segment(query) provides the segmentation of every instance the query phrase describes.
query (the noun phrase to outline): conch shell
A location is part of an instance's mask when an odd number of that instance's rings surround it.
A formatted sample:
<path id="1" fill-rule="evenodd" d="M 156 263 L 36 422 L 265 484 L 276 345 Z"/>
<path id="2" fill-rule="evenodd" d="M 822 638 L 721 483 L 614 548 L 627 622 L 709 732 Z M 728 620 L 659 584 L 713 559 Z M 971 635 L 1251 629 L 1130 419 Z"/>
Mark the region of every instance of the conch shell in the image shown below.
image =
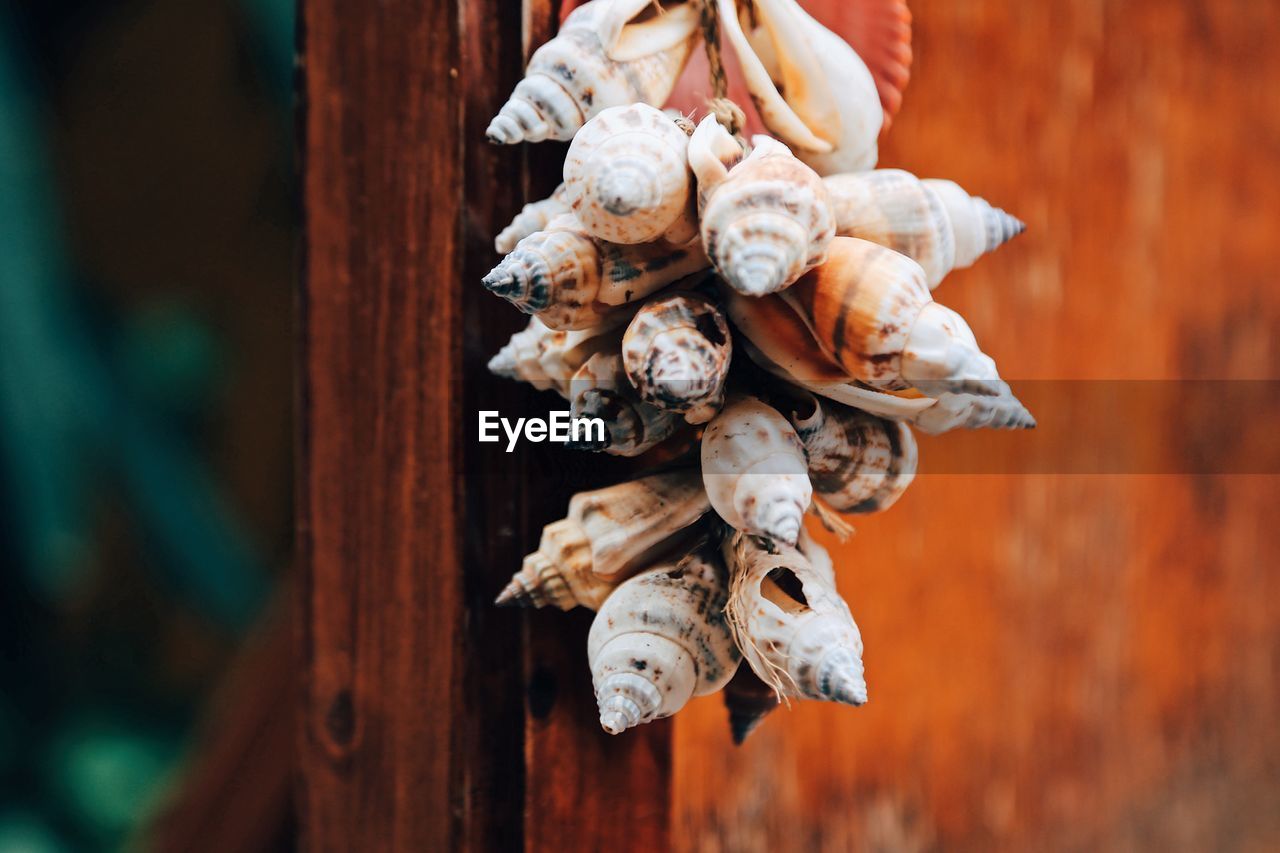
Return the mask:
<path id="1" fill-rule="evenodd" d="M 545 228 L 555 217 L 572 212 L 565 195 L 565 186 L 562 182 L 548 198 L 525 204 L 522 209 L 513 219 L 510 224 L 499 233 L 494 242 L 495 250 L 504 255 L 512 251 L 522 239 Z"/>
<path id="2" fill-rule="evenodd" d="M 604 422 L 605 434 L 602 441 L 580 440 L 569 445 L 579 449 L 594 450 L 627 457 L 638 456 L 675 434 L 684 422 L 677 413 L 661 409 L 642 400 L 627 378 L 622 363 L 622 357 L 617 353 L 600 352 L 588 358 L 570 382 L 571 415 L 576 419 L 599 419 Z"/>
<path id="3" fill-rule="evenodd" d="M 588 634 L 588 653 L 602 726 L 610 735 L 677 712 L 693 697 L 715 692 L 729 682 L 741 659 L 723 612 L 728 594 L 726 571 L 715 548 L 705 544 L 678 562 L 659 565 L 624 582 L 604 601 Z"/>
<path id="4" fill-rule="evenodd" d="M 693 525 L 711 509 L 697 469 L 681 469 L 652 475 L 597 490 L 577 493 L 570 501 L 566 518 L 545 526 L 539 549 L 525 557 L 523 564 L 495 601 L 500 606 L 542 607 L 552 605 L 566 611 L 578 605 L 597 610 L 615 586 L 639 570 L 666 555 L 686 541 Z"/>
<path id="5" fill-rule="evenodd" d="M 810 698 L 862 706 L 868 699 L 861 656 L 863 647 L 860 634 L 846 604 L 835 589 L 834 577 L 793 547 L 737 533 L 726 541 L 724 550 L 731 577 L 727 616 L 744 659 L 756 674 L 782 696 Z M 806 546 L 821 551 L 821 547 L 811 541 Z"/>
<path id="6" fill-rule="evenodd" d="M 700 124 L 690 145 L 696 150 L 690 159 L 697 169 L 701 214 L 701 235 L 708 258 L 724 280 L 738 292 L 757 297 L 786 288 L 807 271 L 825 261 L 835 225 L 826 187 L 816 173 L 794 156 L 786 146 L 766 136 L 755 136 L 751 154 L 728 170 L 719 157 L 701 155 L 702 146 L 717 144 L 708 137 L 724 132 L 713 116 L 707 116 Z"/>
<path id="7" fill-rule="evenodd" d="M 725 383 L 732 358 L 732 341 L 726 320 L 715 303 L 703 296 L 689 292 L 670 292 L 654 297 L 635 314 L 622 339 L 622 356 L 626 375 L 643 400 L 662 409 L 682 413 L 689 423 L 704 423 L 712 418 L 723 404 Z"/>
<path id="8" fill-rule="evenodd" d="M 620 339 L 620 320 L 626 317 L 621 311 L 610 315 L 600 324 L 579 330 L 559 331 L 548 328 L 536 317 L 531 317 L 526 328 L 512 335 L 508 342 L 488 363 L 488 369 L 496 375 L 529 383 L 538 390 L 553 390 L 568 399 L 570 380 L 588 358 L 600 351 L 618 347 Z"/>
<path id="9" fill-rule="evenodd" d="M 676 245 L 687 243 L 698 234 L 693 177 L 687 163 L 688 131 L 654 106 L 638 103 L 604 110 L 587 122 L 574 137 L 564 160 L 564 196 L 576 217 L 587 231 L 600 239 L 623 244 L 649 242 L 661 238 Z"/>
<path id="10" fill-rule="evenodd" d="M 740 531 L 773 538 L 793 545 L 797 540 L 812 494 L 803 447 L 795 430 L 779 412 L 756 398 L 740 396 L 733 399 L 708 425 L 702 438 L 701 455 L 704 483 L 712 506 L 725 522 Z"/>
<path id="11" fill-rule="evenodd" d="M 551 221 L 545 229 L 525 238 L 482 280 L 485 287 L 526 313 L 536 315 L 548 327 L 559 330 L 583 329 L 601 322 L 604 317 L 621 306 L 642 298 L 684 276 L 706 267 L 708 262 L 696 241 L 679 248 L 662 242 L 631 245 L 610 244 L 592 237 L 572 215 L 563 215 Z"/>
<path id="12" fill-rule="evenodd" d="M 897 251 L 916 261 L 924 269 L 929 287 L 934 289 L 948 272 L 970 266 L 982 255 L 995 249 L 1025 230 L 1024 223 L 981 198 L 971 196 L 952 181 L 922 180 L 903 170 L 885 169 L 855 174 L 834 175 L 824 179 L 834 213 L 836 234 L 869 240 Z"/>
<path id="13" fill-rule="evenodd" d="M 842 39 L 811 18 L 795 0 L 753 0 L 736 9 L 734 0 L 713 0 L 718 3 L 720 26 L 739 58 L 749 92 L 765 126 L 802 160 L 822 175 L 873 169 L 877 158 L 877 140 L 885 117 L 874 79 L 859 55 Z"/>
<path id="14" fill-rule="evenodd" d="M 586 121 L 605 108 L 641 102 L 660 107 L 665 102 L 700 35 L 699 10 L 694 2 L 655 2 L 651 0 L 593 0 L 574 10 L 564 21 L 557 36 L 538 49 L 530 59 L 524 77 L 486 130 L 489 141 L 502 144 L 549 139 L 570 140 Z"/>
<path id="15" fill-rule="evenodd" d="M 901 423 L 887 420 L 831 401 L 821 402 L 811 394 L 803 394 L 788 416 L 807 453 L 809 476 L 816 494 L 837 512 L 862 514 L 882 511 L 895 503 L 914 479 L 918 457 L 917 445 L 909 428 Z"/>
<path id="16" fill-rule="evenodd" d="M 780 701 L 774 689 L 762 681 L 750 667 L 740 667 L 724 689 L 723 696 L 728 713 L 731 735 L 735 745 L 741 745 L 750 733 L 756 729 L 765 717 L 779 706 Z"/>

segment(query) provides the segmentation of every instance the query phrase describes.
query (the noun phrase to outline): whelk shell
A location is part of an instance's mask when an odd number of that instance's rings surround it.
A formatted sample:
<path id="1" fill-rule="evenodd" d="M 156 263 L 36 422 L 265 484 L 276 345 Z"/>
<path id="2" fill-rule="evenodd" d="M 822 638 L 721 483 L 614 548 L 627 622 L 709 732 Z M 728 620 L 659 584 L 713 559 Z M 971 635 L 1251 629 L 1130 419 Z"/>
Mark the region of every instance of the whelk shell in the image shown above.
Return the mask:
<path id="1" fill-rule="evenodd" d="M 677 413 L 661 409 L 642 400 L 626 377 L 620 353 L 599 352 L 589 358 L 570 381 L 571 414 L 574 418 L 599 419 L 605 424 L 604 440 L 584 439 L 569 444 L 573 447 L 629 457 L 640 455 L 675 434 L 684 422 Z"/>
<path id="2" fill-rule="evenodd" d="M 494 242 L 495 250 L 504 255 L 512 251 L 520 240 L 543 229 L 556 217 L 571 212 L 565 196 L 565 188 L 563 183 L 547 198 L 525 204 L 509 225 L 499 233 Z"/>
<path id="3" fill-rule="evenodd" d="M 580 330 L 560 331 L 548 328 L 536 317 L 531 317 L 526 328 L 512 335 L 508 342 L 488 363 L 489 371 L 501 377 L 527 382 L 539 390 L 553 390 L 568 399 L 570 380 L 588 358 L 600 351 L 618 347 L 620 339 L 620 321 L 626 318 L 624 313 L 616 312 L 597 325 Z"/>
<path id="4" fill-rule="evenodd" d="M 724 388 L 732 357 L 732 341 L 726 320 L 714 302 L 698 294 L 687 292 L 663 293 L 648 301 L 634 316 L 622 339 L 622 356 L 626 375 L 643 400 L 665 410 L 682 413 L 689 423 L 703 423 L 711 419 L 723 404 Z"/>

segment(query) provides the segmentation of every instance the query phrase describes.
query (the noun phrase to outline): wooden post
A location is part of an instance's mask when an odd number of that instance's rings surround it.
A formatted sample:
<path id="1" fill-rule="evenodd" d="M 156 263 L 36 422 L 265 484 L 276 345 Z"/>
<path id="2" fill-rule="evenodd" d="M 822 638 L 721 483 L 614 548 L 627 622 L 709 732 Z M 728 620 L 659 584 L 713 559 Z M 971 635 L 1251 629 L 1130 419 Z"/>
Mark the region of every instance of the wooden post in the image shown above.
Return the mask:
<path id="1" fill-rule="evenodd" d="M 302 3 L 304 272 L 300 301 L 299 484 L 300 628 L 305 685 L 299 742 L 299 820 L 305 850 L 626 848 L 661 845 L 667 835 L 669 731 L 663 724 L 610 741 L 596 724 L 585 663 L 585 615 L 526 615 L 493 609 L 491 600 L 536 541 L 539 526 L 562 511 L 576 478 L 533 478 L 529 470 L 585 469 L 562 449 L 510 455 L 476 444 L 475 415 L 480 407 L 516 413 L 550 402 L 486 373 L 485 361 L 522 319 L 478 284 L 495 260 L 491 238 L 523 202 L 518 187 L 552 182 L 559 164 L 525 174 L 523 150 L 484 143 L 483 128 L 519 78 L 527 45 L 543 39 L 557 12 L 550 2 L 393 0 L 371 3 L 306 0 Z"/>

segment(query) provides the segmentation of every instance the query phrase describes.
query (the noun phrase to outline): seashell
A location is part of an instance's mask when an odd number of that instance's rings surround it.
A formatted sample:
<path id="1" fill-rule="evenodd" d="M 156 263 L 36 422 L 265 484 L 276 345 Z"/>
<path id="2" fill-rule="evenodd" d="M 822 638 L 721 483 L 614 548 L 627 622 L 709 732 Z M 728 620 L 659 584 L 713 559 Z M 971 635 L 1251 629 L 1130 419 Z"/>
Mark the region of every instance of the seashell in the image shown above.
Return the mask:
<path id="1" fill-rule="evenodd" d="M 837 234 L 869 240 L 897 251 L 916 261 L 924 269 L 929 287 L 934 289 L 949 271 L 969 267 L 983 254 L 991 251 L 1026 230 L 1022 222 L 978 197 L 971 196 L 951 181 L 922 180 L 902 170 L 884 169 L 855 174 L 834 175 L 824 179 L 834 213 Z"/>
<path id="2" fill-rule="evenodd" d="M 777 692 L 758 677 L 750 667 L 740 667 L 723 690 L 724 702 L 728 712 L 731 735 L 735 745 L 741 745 L 750 733 L 756 729 L 766 716 L 781 704 Z"/>
<path id="3" fill-rule="evenodd" d="M 715 549 L 705 544 L 678 562 L 659 565 L 624 582 L 604 601 L 588 634 L 588 654 L 602 726 L 610 735 L 676 713 L 693 697 L 718 691 L 731 679 L 741 659 L 723 612 L 728 593 L 726 572 Z"/>
<path id="4" fill-rule="evenodd" d="M 740 396 L 732 400 L 709 424 L 704 433 L 701 446 L 703 479 L 711 505 L 726 523 L 739 530 L 793 544 L 797 540 L 812 494 L 803 447 L 794 429 L 780 413 L 756 398 Z"/>
<path id="5" fill-rule="evenodd" d="M 877 140 L 885 117 L 873 76 L 856 52 L 842 39 L 810 17 L 795 0 L 756 0 L 736 10 L 734 0 L 717 0 L 722 30 L 738 56 L 752 100 L 766 127 L 794 151 L 796 156 L 822 175 L 871 169 L 877 160 Z"/>
<path id="6" fill-rule="evenodd" d="M 654 107 L 638 103 L 604 110 L 587 122 L 574 137 L 564 161 L 565 198 L 578 220 L 591 235 L 614 243 L 629 244 L 648 242 L 661 238 L 675 244 L 686 244 L 698 234 L 692 176 L 685 155 L 690 135 L 676 122 Z"/>
<path id="7" fill-rule="evenodd" d="M 716 305 L 704 296 L 689 292 L 671 292 L 651 299 L 636 313 L 623 336 L 621 351 L 626 375 L 643 400 L 661 409 L 682 413 L 687 422 L 695 424 L 709 421 L 723 405 L 724 387 L 732 358 L 732 341 L 726 320 Z"/>
<path id="8" fill-rule="evenodd" d="M 526 328 L 512 335 L 508 342 L 488 363 L 488 369 L 496 375 L 529 383 L 539 390 L 554 390 L 567 399 L 569 395 L 569 382 L 585 361 L 597 352 L 619 346 L 620 337 L 620 320 L 625 319 L 625 312 L 616 312 L 607 316 L 600 324 L 582 330 L 560 331 L 547 328 L 537 317 L 531 317 Z"/>
<path id="9" fill-rule="evenodd" d="M 555 217 L 572 212 L 565 196 L 565 187 L 562 182 L 548 198 L 526 204 L 506 228 L 499 233 L 494 242 L 495 250 L 504 255 L 512 251 L 520 240 L 546 227 Z"/>
<path id="10" fill-rule="evenodd" d="M 809 698 L 860 706 L 868 700 L 862 662 L 863 641 L 848 608 L 836 590 L 834 579 L 793 547 L 737 533 L 725 542 L 724 553 L 730 572 L 730 594 L 725 612 L 744 659 L 759 678 L 783 696 Z"/>
<path id="11" fill-rule="evenodd" d="M 914 478 L 919 454 L 914 437 L 907 426 L 829 401 L 822 403 L 811 394 L 803 394 L 788 416 L 806 450 L 809 476 L 815 492 L 838 512 L 860 514 L 882 511 L 896 502 Z"/>
<path id="12" fill-rule="evenodd" d="M 791 154 L 785 145 L 764 136 L 757 136 L 751 153 L 711 185 L 699 175 L 699 193 L 705 198 L 701 206 L 701 235 L 708 258 L 724 280 L 737 291 L 750 296 L 759 296 L 786 288 L 807 271 L 825 260 L 835 226 L 825 186 L 815 172 Z M 716 122 L 710 115 L 702 123 Z"/>
<path id="13" fill-rule="evenodd" d="M 620 354 L 600 352 L 588 358 L 570 382 L 571 415 L 576 419 L 600 419 L 605 424 L 604 440 L 586 440 L 571 442 L 569 446 L 627 457 L 638 456 L 675 434 L 683 422 L 677 413 L 661 409 L 644 401 L 626 377 Z"/>
<path id="14" fill-rule="evenodd" d="M 491 142 L 505 144 L 549 139 L 570 140 L 586 121 L 606 108 L 639 102 L 660 106 L 665 102 L 700 35 L 698 7 L 692 2 L 654 2 L 650 0 L 593 0 L 574 10 L 564 21 L 557 36 L 539 48 L 530 59 L 524 76 L 485 133 Z"/>
<path id="15" fill-rule="evenodd" d="M 610 244 L 592 237 L 572 215 L 563 215 L 551 221 L 545 229 L 525 238 L 482 280 L 485 287 L 525 312 L 536 316 L 548 327 L 559 330 L 575 330 L 594 326 L 619 307 L 641 299 L 684 276 L 706 267 L 708 262 L 696 241 L 679 248 L 662 242 L 631 245 Z"/>
<path id="16" fill-rule="evenodd" d="M 500 606 L 542 607 L 551 604 L 565 611 L 579 605 L 596 610 L 616 585 L 645 566 L 680 547 L 693 533 L 693 525 L 711 508 L 696 468 L 664 472 L 572 496 L 566 517 L 545 527 L 539 548 L 525 558 L 522 566 L 495 601 Z"/>

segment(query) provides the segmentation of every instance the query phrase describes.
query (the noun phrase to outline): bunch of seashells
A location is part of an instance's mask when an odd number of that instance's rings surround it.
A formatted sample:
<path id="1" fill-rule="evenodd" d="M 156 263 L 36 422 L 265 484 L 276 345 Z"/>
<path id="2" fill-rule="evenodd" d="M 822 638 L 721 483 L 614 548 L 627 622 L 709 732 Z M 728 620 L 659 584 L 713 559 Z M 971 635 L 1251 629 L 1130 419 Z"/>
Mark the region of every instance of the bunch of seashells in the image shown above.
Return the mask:
<path id="1" fill-rule="evenodd" d="M 611 734 L 677 712 L 691 697 L 724 690 L 737 743 L 780 701 L 794 696 L 857 705 L 867 702 L 859 630 L 837 590 L 832 560 L 803 526 L 807 512 L 836 532 L 848 532 L 842 515 L 884 511 L 902 495 L 917 470 L 917 445 L 910 426 L 931 434 L 962 427 L 1028 428 L 1035 422 L 1004 383 L 963 318 L 930 295 L 950 270 L 968 266 L 1023 230 L 1023 223 L 952 183 L 876 167 L 878 137 L 888 117 L 875 78 L 855 50 L 791 0 L 663 0 L 593 0 L 573 11 L 556 37 L 534 53 L 524 77 L 487 130 L 493 143 L 570 139 L 561 184 L 550 198 L 527 205 L 495 241 L 504 258 L 483 282 L 532 318 L 489 363 L 490 371 L 565 396 L 575 416 L 603 419 L 605 440 L 580 442 L 584 449 L 660 460 L 648 476 L 575 496 L 498 598 L 499 605 L 596 609 L 587 649 L 603 728 Z M 709 12 L 735 53 L 766 134 L 744 142 L 711 113 L 697 122 L 661 109 L 702 33 Z"/>

